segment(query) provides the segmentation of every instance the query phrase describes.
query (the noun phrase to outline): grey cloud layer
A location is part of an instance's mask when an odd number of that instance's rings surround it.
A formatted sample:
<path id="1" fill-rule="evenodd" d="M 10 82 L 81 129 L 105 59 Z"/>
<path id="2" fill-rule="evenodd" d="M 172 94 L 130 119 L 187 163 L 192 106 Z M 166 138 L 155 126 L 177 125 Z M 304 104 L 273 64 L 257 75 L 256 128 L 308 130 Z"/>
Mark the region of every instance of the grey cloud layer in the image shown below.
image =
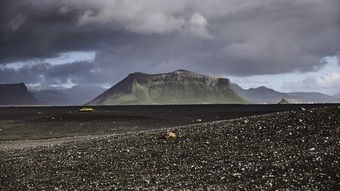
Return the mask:
<path id="1" fill-rule="evenodd" d="M 26 65 L 18 69 L 3 67 L 0 68 L 0 83 L 14 83 L 23 82 L 27 83 L 34 84 L 38 83 L 43 84 L 57 85 L 64 84 L 71 82 L 78 84 L 90 84 L 105 83 L 104 79 L 97 75 L 97 70 L 93 62 L 75 62 L 67 64 L 61 65 L 52 65 L 47 63 L 43 63 L 31 65 Z"/>
<path id="2" fill-rule="evenodd" d="M 331 94 L 339 94 L 340 92 L 340 72 L 330 72 L 322 75 L 312 76 L 308 76 L 304 79 L 300 81 L 289 82 L 285 83 L 284 84 L 282 88 L 288 90 L 288 91 L 297 90 L 297 89 L 301 91 L 319 91 L 328 92 Z"/>
<path id="3" fill-rule="evenodd" d="M 127 73 L 139 70 L 149 72 L 161 72 L 180 68 L 184 68 L 207 73 L 223 73 L 237 75 L 274 74 L 295 71 L 310 71 L 323 64 L 319 62 L 321 57 L 339 54 L 340 50 L 339 38 L 340 34 L 340 2 L 336 0 L 249 0 L 163 0 L 58 0 L 2 0 L 0 4 L 0 63 L 35 58 L 52 57 L 62 52 L 78 50 L 93 50 L 98 52 L 97 57 L 90 70 L 103 71 L 97 73 L 97 78 L 106 76 L 108 80 L 117 80 Z M 81 67 L 75 67 L 73 74 L 78 75 L 77 70 L 85 72 Z M 63 79 L 62 74 L 69 71 L 63 71 L 50 78 L 56 79 L 58 75 Z M 111 73 L 119 73 L 114 78 Z M 62 69 L 69 70 L 66 66 Z"/>

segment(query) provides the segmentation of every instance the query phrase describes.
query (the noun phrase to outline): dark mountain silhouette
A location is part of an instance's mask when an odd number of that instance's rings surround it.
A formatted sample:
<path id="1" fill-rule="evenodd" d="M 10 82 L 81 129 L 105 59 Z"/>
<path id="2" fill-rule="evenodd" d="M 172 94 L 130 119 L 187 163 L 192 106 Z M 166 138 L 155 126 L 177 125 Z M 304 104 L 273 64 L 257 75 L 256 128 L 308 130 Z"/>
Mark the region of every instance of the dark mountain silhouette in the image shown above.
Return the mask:
<path id="1" fill-rule="evenodd" d="M 135 105 L 144 104 L 205 104 L 240 103 L 246 103 L 248 102 L 236 94 L 230 87 L 229 79 L 223 78 L 217 78 L 191 72 L 184 70 L 179 70 L 169 73 L 156 74 L 134 73 L 130 74 L 124 79 L 96 98 L 89 103 L 91 105 L 114 105 L 137 104 Z"/>
<path id="2" fill-rule="evenodd" d="M 38 105 L 43 104 L 43 102 L 34 97 L 27 89 L 27 88 L 24 83 L 19 83 L 21 84 L 0 84 L 0 105 Z"/>

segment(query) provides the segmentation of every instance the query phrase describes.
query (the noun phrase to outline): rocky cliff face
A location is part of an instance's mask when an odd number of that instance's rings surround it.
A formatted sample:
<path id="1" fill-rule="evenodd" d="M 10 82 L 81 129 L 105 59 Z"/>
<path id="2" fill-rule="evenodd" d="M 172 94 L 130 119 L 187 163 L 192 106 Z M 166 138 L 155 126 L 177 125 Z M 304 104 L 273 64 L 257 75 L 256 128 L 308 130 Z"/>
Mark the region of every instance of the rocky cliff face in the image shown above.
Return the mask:
<path id="1" fill-rule="evenodd" d="M 41 102 L 36 99 L 27 89 L 25 85 L 26 84 L 21 83 L 19 84 L 0 84 L 0 105 L 34 105 L 41 104 Z"/>
<path id="2" fill-rule="evenodd" d="M 178 70 L 170 73 L 156 74 L 133 73 L 129 75 L 123 80 L 102 94 L 89 103 L 91 105 L 100 105 L 149 104 L 206 104 L 229 103 L 246 103 L 246 101 L 237 95 L 234 91 L 230 89 L 230 83 L 228 79 L 211 77 L 183 70 Z"/>

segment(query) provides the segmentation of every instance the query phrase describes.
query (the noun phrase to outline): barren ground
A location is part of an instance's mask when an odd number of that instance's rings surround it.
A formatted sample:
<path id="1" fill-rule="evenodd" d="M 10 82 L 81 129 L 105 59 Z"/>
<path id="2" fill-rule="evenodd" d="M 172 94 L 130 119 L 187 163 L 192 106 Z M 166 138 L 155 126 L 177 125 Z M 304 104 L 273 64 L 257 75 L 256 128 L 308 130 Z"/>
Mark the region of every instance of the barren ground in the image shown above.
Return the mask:
<path id="1" fill-rule="evenodd" d="M 0 150 L 0 190 L 24 190 L 28 189 L 37 190 L 43 189 L 48 190 L 106 190 L 110 189 L 121 190 L 199 190 L 270 190 L 274 189 L 303 190 L 340 190 L 340 109 L 337 105 L 314 109 L 282 112 L 230 120 L 217 121 L 176 127 L 171 128 L 178 137 L 167 141 L 163 137 L 167 128 L 129 132 L 113 135 L 102 135 L 81 140 L 50 146 L 40 146 L 32 148 Z"/>

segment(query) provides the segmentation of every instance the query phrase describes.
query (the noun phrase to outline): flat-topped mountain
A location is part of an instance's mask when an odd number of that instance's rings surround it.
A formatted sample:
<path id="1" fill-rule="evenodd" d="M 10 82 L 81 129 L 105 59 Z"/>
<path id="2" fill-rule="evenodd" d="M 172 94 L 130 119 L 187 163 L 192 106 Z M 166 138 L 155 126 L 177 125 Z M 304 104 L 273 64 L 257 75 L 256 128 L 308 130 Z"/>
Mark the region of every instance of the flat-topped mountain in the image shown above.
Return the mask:
<path id="1" fill-rule="evenodd" d="M 0 105 L 37 105 L 42 103 L 32 95 L 27 89 L 27 88 L 24 83 L 19 83 L 21 84 L 0 84 Z"/>
<path id="2" fill-rule="evenodd" d="M 135 73 L 130 74 L 124 79 L 90 102 L 89 105 L 129 105 L 152 104 L 212 104 L 235 103 L 246 103 L 248 102 L 236 94 L 230 87 L 230 83 L 229 79 L 212 77 L 184 70 L 179 70 L 168 73 L 155 74 Z"/>

